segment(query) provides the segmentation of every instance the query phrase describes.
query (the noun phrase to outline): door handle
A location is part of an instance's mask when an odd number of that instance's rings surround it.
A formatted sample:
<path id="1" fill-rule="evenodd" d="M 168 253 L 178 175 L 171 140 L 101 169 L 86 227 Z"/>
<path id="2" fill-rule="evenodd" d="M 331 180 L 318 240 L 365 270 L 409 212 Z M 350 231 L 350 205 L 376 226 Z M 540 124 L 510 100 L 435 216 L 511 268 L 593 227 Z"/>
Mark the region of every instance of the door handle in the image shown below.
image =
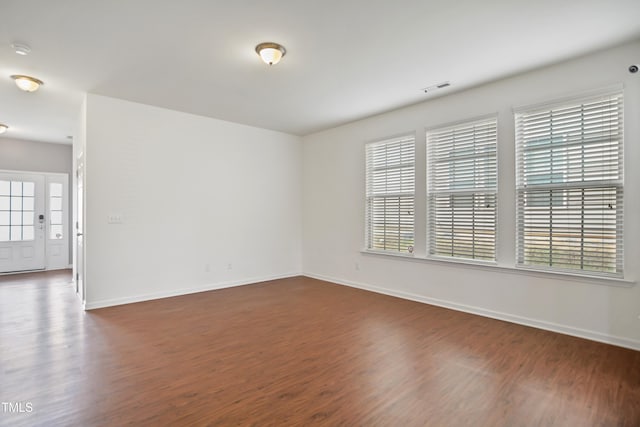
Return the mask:
<path id="1" fill-rule="evenodd" d="M 77 233 L 77 237 L 83 236 L 83 233 Z"/>

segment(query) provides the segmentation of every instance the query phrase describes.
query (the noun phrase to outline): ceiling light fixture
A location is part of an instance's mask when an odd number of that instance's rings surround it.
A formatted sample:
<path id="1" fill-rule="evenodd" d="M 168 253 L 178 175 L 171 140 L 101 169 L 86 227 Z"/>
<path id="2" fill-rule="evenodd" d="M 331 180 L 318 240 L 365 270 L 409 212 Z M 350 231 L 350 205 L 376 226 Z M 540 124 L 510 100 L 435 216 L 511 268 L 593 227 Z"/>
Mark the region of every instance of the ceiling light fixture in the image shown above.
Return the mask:
<path id="1" fill-rule="evenodd" d="M 8 128 L 8 126 L 4 124 L 0 123 L 0 134 L 2 134 L 6 132 Z"/>
<path id="2" fill-rule="evenodd" d="M 16 85 L 23 91 L 32 92 L 36 91 L 40 86 L 44 84 L 42 81 L 36 78 L 24 75 L 12 75 L 11 78 L 15 80 Z"/>
<path id="3" fill-rule="evenodd" d="M 14 43 L 10 46 L 14 49 L 15 53 L 24 56 L 28 55 L 31 51 L 31 49 L 28 45 L 20 43 Z"/>
<path id="4" fill-rule="evenodd" d="M 286 49 L 281 45 L 277 43 L 269 42 L 265 42 L 257 45 L 255 49 L 256 52 L 266 64 L 271 65 L 277 64 L 286 53 Z"/>

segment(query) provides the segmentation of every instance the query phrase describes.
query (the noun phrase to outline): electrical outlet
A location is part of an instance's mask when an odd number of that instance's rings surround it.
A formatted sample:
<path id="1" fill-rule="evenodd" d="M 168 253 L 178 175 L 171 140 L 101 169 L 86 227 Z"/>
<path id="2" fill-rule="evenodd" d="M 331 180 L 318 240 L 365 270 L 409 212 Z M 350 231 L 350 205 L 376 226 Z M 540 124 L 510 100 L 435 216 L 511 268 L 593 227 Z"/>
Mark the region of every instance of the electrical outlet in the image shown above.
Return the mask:
<path id="1" fill-rule="evenodd" d="M 211 264 L 207 263 L 204 266 L 204 271 L 206 272 L 210 272 L 210 265 Z"/>
<path id="2" fill-rule="evenodd" d="M 227 266 L 227 270 L 232 270 L 232 263 L 228 263 Z"/>
<path id="3" fill-rule="evenodd" d="M 356 271 L 359 271 L 360 269 L 359 263 L 357 262 L 356 262 L 354 267 Z"/>

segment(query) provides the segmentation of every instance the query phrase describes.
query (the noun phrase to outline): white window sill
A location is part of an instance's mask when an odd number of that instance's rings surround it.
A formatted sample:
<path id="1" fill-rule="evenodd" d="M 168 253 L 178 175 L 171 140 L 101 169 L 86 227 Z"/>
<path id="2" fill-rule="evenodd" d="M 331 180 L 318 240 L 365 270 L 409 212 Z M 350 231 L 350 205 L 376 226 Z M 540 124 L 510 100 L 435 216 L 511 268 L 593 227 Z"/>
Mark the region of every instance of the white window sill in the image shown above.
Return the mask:
<path id="1" fill-rule="evenodd" d="M 630 288 L 634 286 L 637 282 L 621 278 L 563 272 L 533 269 L 524 267 L 506 266 L 500 265 L 496 262 L 459 259 L 440 257 L 427 257 L 410 254 L 362 249 L 360 253 L 368 255 L 399 258 L 413 261 L 439 264 L 451 267 L 472 268 L 512 274 L 517 274 L 534 277 L 553 278 L 560 280 L 571 281 L 583 283 L 594 284 Z"/>

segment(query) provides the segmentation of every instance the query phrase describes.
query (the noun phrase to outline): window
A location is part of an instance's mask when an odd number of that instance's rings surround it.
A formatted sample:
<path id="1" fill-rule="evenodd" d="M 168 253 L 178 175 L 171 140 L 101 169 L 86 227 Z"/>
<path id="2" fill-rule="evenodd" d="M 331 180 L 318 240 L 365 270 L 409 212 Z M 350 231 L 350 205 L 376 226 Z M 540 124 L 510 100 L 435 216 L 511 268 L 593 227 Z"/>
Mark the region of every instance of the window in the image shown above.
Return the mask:
<path id="1" fill-rule="evenodd" d="M 428 238 L 430 255 L 491 261 L 495 260 L 497 183 L 497 118 L 465 123 L 427 131 L 427 162 Z"/>
<path id="2" fill-rule="evenodd" d="M 623 98 L 621 93 L 614 93 L 563 105 L 542 107 L 516 113 L 517 259 L 518 265 L 536 268 L 585 272 L 618 276 L 623 274 Z"/>
<path id="3" fill-rule="evenodd" d="M 62 183 L 49 183 L 49 217 L 50 221 L 49 232 L 49 238 L 56 240 L 63 238 L 63 208 L 62 204 L 63 198 L 63 187 Z"/>
<path id="4" fill-rule="evenodd" d="M 366 249 L 411 253 L 413 252 L 414 238 L 415 154 L 415 138 L 413 136 L 367 144 L 366 150 Z"/>
<path id="5" fill-rule="evenodd" d="M 35 236 L 34 219 L 35 193 L 35 182 L 11 181 L 0 180 L 0 241 L 29 241 L 34 240 Z"/>

